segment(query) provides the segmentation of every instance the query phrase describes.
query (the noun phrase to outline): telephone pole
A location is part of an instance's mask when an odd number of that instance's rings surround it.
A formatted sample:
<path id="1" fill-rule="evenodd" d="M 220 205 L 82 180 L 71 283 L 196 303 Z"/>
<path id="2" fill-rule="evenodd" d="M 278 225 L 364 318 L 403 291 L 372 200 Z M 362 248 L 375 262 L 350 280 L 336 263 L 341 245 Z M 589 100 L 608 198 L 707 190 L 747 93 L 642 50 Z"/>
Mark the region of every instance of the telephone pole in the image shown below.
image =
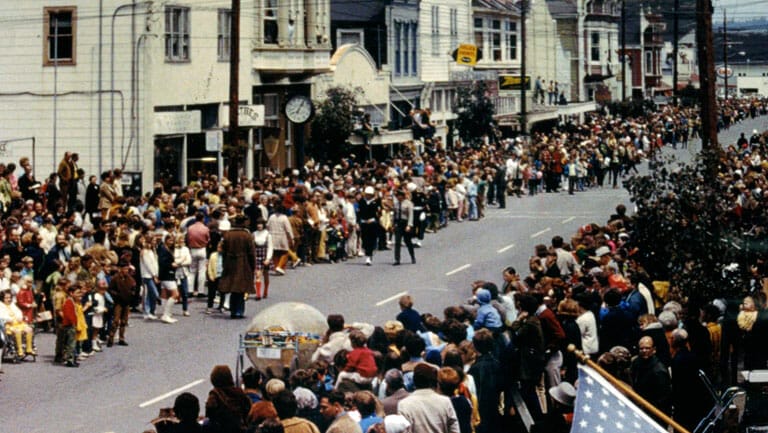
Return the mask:
<path id="1" fill-rule="evenodd" d="M 674 0 L 674 11 L 673 34 L 673 82 L 673 94 L 675 101 L 675 105 L 677 105 L 678 93 L 678 87 L 679 73 L 678 69 L 679 47 L 679 0 Z"/>
<path id="2" fill-rule="evenodd" d="M 527 109 L 526 104 L 526 29 L 526 22 L 527 6 L 528 0 L 521 0 L 521 63 L 520 82 L 521 86 L 520 91 L 521 98 L 520 105 L 520 134 L 522 135 L 526 134 L 527 128 L 527 124 L 526 113 Z"/>
<path id="3" fill-rule="evenodd" d="M 241 156 L 239 134 L 238 113 L 239 115 L 239 58 L 240 24 L 240 0 L 232 0 L 231 10 L 230 47 L 230 66 L 229 101 L 229 122 L 230 144 L 231 148 L 228 174 L 229 178 L 233 185 L 237 185 L 238 181 L 238 161 Z"/>
<path id="4" fill-rule="evenodd" d="M 626 101 L 626 65 L 627 61 L 626 46 L 626 0 L 622 0 L 621 11 L 621 44 L 622 62 L 621 66 L 622 86 L 622 101 Z"/>
<path id="5" fill-rule="evenodd" d="M 696 32 L 697 54 L 699 61 L 701 117 L 702 125 L 701 137 L 702 141 L 702 150 L 718 148 L 718 141 L 716 128 L 717 108 L 715 93 L 715 78 L 712 21 L 713 9 L 711 0 L 697 0 L 696 8 L 697 12 Z"/>
<path id="6" fill-rule="evenodd" d="M 728 96 L 728 46 L 727 23 L 727 17 L 725 8 L 723 8 L 723 51 L 724 71 L 723 75 L 724 79 L 724 98 L 727 102 Z"/>

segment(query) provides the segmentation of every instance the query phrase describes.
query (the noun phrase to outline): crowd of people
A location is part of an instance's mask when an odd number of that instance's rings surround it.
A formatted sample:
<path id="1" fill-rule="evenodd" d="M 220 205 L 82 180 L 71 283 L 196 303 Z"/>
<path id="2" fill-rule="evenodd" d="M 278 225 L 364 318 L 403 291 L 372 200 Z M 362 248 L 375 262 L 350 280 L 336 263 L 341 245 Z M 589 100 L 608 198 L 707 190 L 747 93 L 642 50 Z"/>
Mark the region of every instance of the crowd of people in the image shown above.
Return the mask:
<path id="1" fill-rule="evenodd" d="M 78 155 L 68 153 L 44 183 L 36 181 L 29 159 L 18 161 L 24 173 L 16 179 L 16 165 L 0 166 L 0 201 L 4 215 L 0 259 L 0 317 L 20 359 L 36 355 L 32 326 L 56 331 L 55 361 L 72 367 L 114 344 L 128 346 L 127 323 L 133 315 L 170 324 L 189 314 L 191 298 L 205 297 L 207 315 L 228 312 L 233 319 L 245 317 L 245 300 L 268 298 L 270 277 L 284 276 L 293 267 L 358 259 L 371 266 L 380 261 L 381 250 L 395 249 L 392 264 L 400 265 L 401 239 L 413 263 L 426 234 L 438 232 L 451 224 L 482 219 L 488 206 L 506 207 L 507 201 L 567 190 L 570 195 L 587 188 L 618 187 L 621 177 L 635 171 L 639 160 L 653 157 L 666 145 L 675 146 L 697 136 L 698 115 L 694 109 L 667 107 L 641 117 L 623 117 L 595 112 L 584 124 L 564 123 L 552 131 L 533 133 L 529 138 L 497 140 L 480 147 L 402 144 L 394 158 L 381 162 L 348 157 L 331 167 L 309 160 L 301 167 L 237 183 L 198 173 L 188 185 L 159 185 L 141 197 L 124 196 L 118 168 L 89 178 L 77 165 Z M 646 397 L 661 408 L 680 416 L 694 400 L 675 400 L 683 381 L 664 378 L 662 372 L 683 368 L 674 362 L 697 362 L 715 374 L 714 356 L 699 345 L 717 335 L 717 304 L 683 307 L 676 301 L 659 306 L 658 284 L 632 259 L 632 219 L 620 207 L 606 225 L 588 224 L 567 240 L 556 236 L 549 245 L 538 245 L 525 273 L 511 267 L 504 270 L 501 288 L 492 282 L 475 282 L 472 299 L 465 305 L 446 308 L 444 318 L 418 315 L 408 299 L 401 300 L 401 317 L 368 335 L 348 331 L 338 317 L 331 321 L 327 344 L 343 343 L 305 372 L 305 381 L 283 380 L 283 388 L 296 389 L 299 383 L 311 390 L 324 417 L 315 417 L 318 425 L 356 410 L 362 418 L 365 394 L 355 394 L 354 400 L 331 393 L 346 384 L 384 400 L 388 372 L 399 370 L 405 391 L 414 391 L 410 410 L 395 409 L 410 425 L 433 425 L 433 417 L 442 414 L 452 431 L 494 431 L 503 418 L 515 419 L 510 398 L 517 391 L 539 424 L 558 421 L 571 400 L 575 360 L 562 350 L 572 342 L 633 385 L 650 385 Z M 750 159 L 743 159 L 743 149 L 730 149 L 735 170 L 723 179 L 759 187 L 765 179 L 753 160 L 765 150 L 765 136 L 756 132 Z M 730 112 L 764 115 L 766 100 L 739 101 Z M 224 368 L 215 373 L 225 406 L 234 402 Z M 737 167 L 748 162 L 753 178 L 736 177 Z M 241 427 L 261 425 L 251 416 L 237 420 Z M 278 394 L 262 388 L 260 397 L 275 403 Z M 462 396 L 449 403 L 433 396 L 438 387 L 447 397 Z M 698 309 L 703 309 L 712 321 L 702 328 Z M 550 398 L 542 398 L 539 389 L 548 389 Z"/>

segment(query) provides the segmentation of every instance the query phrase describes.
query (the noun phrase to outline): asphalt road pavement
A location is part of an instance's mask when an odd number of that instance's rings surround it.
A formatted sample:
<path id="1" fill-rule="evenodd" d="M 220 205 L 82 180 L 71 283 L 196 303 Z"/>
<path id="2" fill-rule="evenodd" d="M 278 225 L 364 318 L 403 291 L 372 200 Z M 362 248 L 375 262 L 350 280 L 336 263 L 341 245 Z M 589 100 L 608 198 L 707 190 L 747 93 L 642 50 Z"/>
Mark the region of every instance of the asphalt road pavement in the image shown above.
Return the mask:
<path id="1" fill-rule="evenodd" d="M 67 433 L 142 432 L 161 407 L 171 406 L 176 395 L 186 390 L 198 396 L 202 406 L 211 387 L 208 376 L 215 364 L 229 364 L 234 372 L 238 345 L 238 335 L 248 329 L 248 320 L 234 321 L 227 315 L 204 315 L 205 300 L 194 300 L 191 305 L 191 317 L 180 317 L 180 309 L 176 313 L 179 322 L 170 326 L 157 321 L 144 321 L 140 315 L 132 315 L 127 333 L 128 347 L 115 346 L 82 362 L 79 369 L 71 369 L 52 364 L 54 339 L 52 334 L 37 334 L 40 355 L 35 363 L 28 362 L 18 365 L 3 364 L 0 379 L 0 431 L 12 433 Z M 273 276 L 268 300 L 247 302 L 246 316 L 252 317 L 265 307 L 283 301 L 299 301 L 312 305 L 324 314 L 342 313 L 348 322 L 360 321 L 380 325 L 397 315 L 399 296 L 408 292 L 414 297 L 416 310 L 441 316 L 444 307 L 460 303 L 470 296 L 470 282 L 481 279 L 501 283 L 501 269 L 511 265 L 524 274 L 535 244 L 550 244 L 552 237 L 559 234 L 567 239 L 582 225 L 595 222 L 602 225 L 620 202 L 632 208 L 627 192 L 622 189 L 593 189 L 570 196 L 566 192 L 508 199 L 506 209 L 489 208 L 485 219 L 478 222 L 453 223 L 437 234 L 427 234 L 422 248 L 416 250 L 417 264 L 392 267 L 393 251 L 376 252 L 373 266 L 365 266 L 361 259 L 289 270 L 286 276 Z M 734 143 L 741 131 L 750 136 L 752 129 L 768 130 L 768 116 L 738 124 L 721 134 L 722 143 Z M 687 150 L 666 148 L 664 152 L 688 161 L 697 147 Z"/>

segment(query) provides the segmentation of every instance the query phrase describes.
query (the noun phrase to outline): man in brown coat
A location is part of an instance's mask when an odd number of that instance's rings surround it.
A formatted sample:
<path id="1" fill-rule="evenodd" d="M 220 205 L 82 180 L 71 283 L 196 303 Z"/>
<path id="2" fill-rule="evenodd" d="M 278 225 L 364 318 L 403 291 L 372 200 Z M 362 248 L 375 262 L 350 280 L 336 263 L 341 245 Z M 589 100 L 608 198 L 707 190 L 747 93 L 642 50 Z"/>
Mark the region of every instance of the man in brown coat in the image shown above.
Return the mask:
<path id="1" fill-rule="evenodd" d="M 246 217 L 241 214 L 234 218 L 232 229 L 223 234 L 221 255 L 223 262 L 222 275 L 219 284 L 219 291 L 224 294 L 230 293 L 230 310 L 231 318 L 236 319 L 244 318 L 245 305 L 244 300 L 245 293 L 254 293 L 254 274 L 256 262 L 255 251 L 255 245 L 252 235 L 246 228 Z"/>
<path id="2" fill-rule="evenodd" d="M 128 325 L 128 319 L 130 311 L 130 306 L 133 300 L 134 288 L 136 284 L 130 273 L 130 263 L 123 260 L 118 263 L 118 272 L 111 280 L 109 284 L 108 290 L 114 301 L 114 306 L 113 321 L 106 346 L 110 347 L 114 344 L 114 335 L 119 332 L 119 338 L 118 345 L 126 346 L 128 345 L 125 339 L 125 330 Z"/>

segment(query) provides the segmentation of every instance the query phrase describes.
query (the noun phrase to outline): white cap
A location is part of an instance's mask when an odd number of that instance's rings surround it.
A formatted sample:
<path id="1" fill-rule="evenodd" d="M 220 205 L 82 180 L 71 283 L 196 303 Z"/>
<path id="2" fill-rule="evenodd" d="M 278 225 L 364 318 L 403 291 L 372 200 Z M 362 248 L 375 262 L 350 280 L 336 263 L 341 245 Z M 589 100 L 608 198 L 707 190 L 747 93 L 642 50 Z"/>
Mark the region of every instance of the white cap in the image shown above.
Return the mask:
<path id="1" fill-rule="evenodd" d="M 371 195 L 375 194 L 375 189 L 371 186 L 367 186 L 364 190 L 364 194 Z"/>

